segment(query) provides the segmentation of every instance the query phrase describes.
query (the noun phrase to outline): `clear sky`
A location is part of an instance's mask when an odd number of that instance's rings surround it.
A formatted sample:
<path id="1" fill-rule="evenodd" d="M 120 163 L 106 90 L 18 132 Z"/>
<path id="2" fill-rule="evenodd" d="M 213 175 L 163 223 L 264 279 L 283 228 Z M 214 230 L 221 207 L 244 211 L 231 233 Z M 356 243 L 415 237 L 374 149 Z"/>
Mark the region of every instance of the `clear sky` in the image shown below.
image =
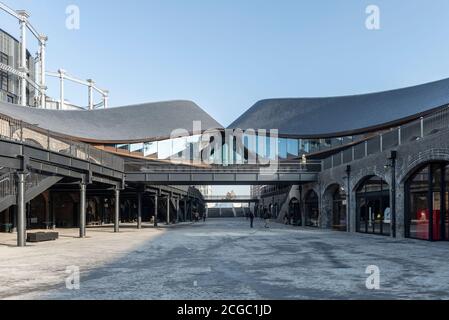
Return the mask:
<path id="1" fill-rule="evenodd" d="M 341 95 L 376 91 L 417 84 L 449 77 L 449 0 L 369 0 L 180 0 L 70 0 L 1 0 L 15 9 L 27 9 L 32 15 L 32 22 L 40 31 L 49 35 L 48 61 L 49 69 L 55 70 L 61 67 L 83 78 L 93 77 L 99 85 L 111 90 L 111 105 L 116 106 L 153 101 L 180 99 L 193 100 L 224 125 L 229 124 L 257 101 L 266 98 Z M 77 4 L 81 11 L 80 31 L 71 31 L 65 28 L 66 7 L 71 4 Z M 365 28 L 366 7 L 371 4 L 379 6 L 381 14 L 381 30 L 371 31 Z M 7 22 L 1 15 L 2 26 Z"/>
<path id="2" fill-rule="evenodd" d="M 116 106 L 154 101 L 181 99 L 193 100 L 224 125 L 228 125 L 257 101 L 264 98 L 285 97 L 329 96 L 371 92 L 413 85 L 449 77 L 449 0 L 443 0 L 309 0 L 98 0 L 0 0 L 16 9 L 27 9 L 32 15 L 31 21 L 39 30 L 49 36 L 48 55 L 48 68 L 54 70 L 61 67 L 82 78 L 93 77 L 99 85 L 111 90 L 111 105 Z M 72 4 L 78 5 L 81 11 L 80 30 L 75 31 L 66 29 L 66 7 Z M 373 4 L 380 8 L 380 30 L 372 31 L 365 27 L 366 7 Z M 1 25 L 16 35 L 17 25 L 1 15 Z"/>

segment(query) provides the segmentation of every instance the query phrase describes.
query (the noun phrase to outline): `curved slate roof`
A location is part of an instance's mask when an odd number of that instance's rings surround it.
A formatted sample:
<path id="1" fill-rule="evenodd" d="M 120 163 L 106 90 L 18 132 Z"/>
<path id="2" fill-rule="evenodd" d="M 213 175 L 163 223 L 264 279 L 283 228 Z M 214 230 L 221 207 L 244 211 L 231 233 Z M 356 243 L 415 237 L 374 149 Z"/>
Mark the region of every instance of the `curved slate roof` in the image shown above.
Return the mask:
<path id="1" fill-rule="evenodd" d="M 449 78 L 439 81 L 412 87 L 384 92 L 340 97 L 313 98 L 273 99 L 259 101 L 243 115 L 228 127 L 235 129 L 278 129 L 281 136 L 302 137 L 332 137 L 364 133 L 384 127 L 401 123 L 424 115 L 442 106 L 449 104 Z"/>
<path id="2" fill-rule="evenodd" d="M 182 129 L 192 132 L 194 121 L 201 121 L 203 130 L 212 129 L 222 129 L 221 125 L 194 103 L 189 101 L 170 101 L 164 102 L 152 103 L 100 110 L 90 111 L 66 111 L 46 110 L 30 108 L 0 102 L 0 114 L 38 126 L 43 129 L 69 136 L 88 142 L 109 143 L 119 143 L 153 141 L 169 138 L 173 130 Z"/>

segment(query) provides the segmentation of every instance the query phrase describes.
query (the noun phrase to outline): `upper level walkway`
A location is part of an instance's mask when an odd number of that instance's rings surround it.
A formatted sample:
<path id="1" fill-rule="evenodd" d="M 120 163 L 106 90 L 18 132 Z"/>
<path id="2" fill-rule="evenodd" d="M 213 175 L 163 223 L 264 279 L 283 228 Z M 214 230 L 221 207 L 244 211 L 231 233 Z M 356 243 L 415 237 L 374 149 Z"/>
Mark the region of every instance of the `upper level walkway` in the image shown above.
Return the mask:
<path id="1" fill-rule="evenodd" d="M 218 165 L 202 166 L 174 165 L 169 163 L 157 164 L 153 161 L 125 161 L 126 182 L 145 182 L 160 185 L 242 185 L 297 184 L 303 182 L 310 182 L 317 181 L 318 175 L 322 166 L 321 161 L 313 162 L 309 162 L 305 164 L 299 162 L 282 162 L 274 166 L 252 165 L 216 166 Z"/>
<path id="2" fill-rule="evenodd" d="M 200 166 L 188 165 L 179 165 L 167 162 L 133 159 L 126 159 L 98 149 L 92 145 L 78 142 L 66 137 L 8 117 L 0 116 L 0 166 L 16 171 L 30 169 L 48 174 L 81 179 L 86 177 L 90 180 L 120 186 L 123 182 L 132 183 L 142 183 L 156 185 L 226 185 L 293 184 L 316 181 L 317 175 L 322 169 L 322 161 L 294 162 L 281 162 L 270 165 L 204 165 Z"/>
<path id="3" fill-rule="evenodd" d="M 29 124 L 6 117 L 0 116 L 0 167 L 12 171 L 34 171 L 45 174 L 59 176 L 108 184 L 121 187 L 124 179 L 124 160 L 94 147 L 88 144 L 80 143 Z"/>

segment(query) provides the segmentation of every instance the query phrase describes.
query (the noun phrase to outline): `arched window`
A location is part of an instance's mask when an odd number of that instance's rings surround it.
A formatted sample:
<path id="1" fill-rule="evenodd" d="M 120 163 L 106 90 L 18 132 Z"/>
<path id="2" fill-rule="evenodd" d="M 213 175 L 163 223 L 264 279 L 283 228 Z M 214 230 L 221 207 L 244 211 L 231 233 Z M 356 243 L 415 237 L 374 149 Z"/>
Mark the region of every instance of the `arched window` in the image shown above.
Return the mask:
<path id="1" fill-rule="evenodd" d="M 372 176 L 364 181 L 364 182 L 357 190 L 357 232 L 389 236 L 391 233 L 391 222 L 392 220 L 390 202 L 390 189 L 388 184 L 380 178 L 376 176 Z"/>
<path id="2" fill-rule="evenodd" d="M 302 224 L 302 216 L 300 206 L 300 202 L 295 198 L 294 198 L 290 201 L 289 206 L 289 215 L 288 217 L 292 225 L 301 226 Z"/>
<path id="3" fill-rule="evenodd" d="M 449 198 L 448 194 L 449 188 L 449 165 L 446 163 L 432 163 L 418 169 L 408 180 L 405 187 L 406 189 L 406 236 L 410 238 L 435 241 L 445 240 L 449 240 L 448 204 Z"/>
<path id="4" fill-rule="evenodd" d="M 347 203 L 345 190 L 338 186 L 335 191 L 333 195 L 333 199 L 332 220 L 332 229 L 338 231 L 347 231 L 347 216 L 346 212 L 347 208 Z"/>
<path id="5" fill-rule="evenodd" d="M 305 199 L 305 225 L 308 227 L 318 227 L 319 225 L 319 207 L 318 196 L 315 191 L 311 190 L 307 195 Z"/>

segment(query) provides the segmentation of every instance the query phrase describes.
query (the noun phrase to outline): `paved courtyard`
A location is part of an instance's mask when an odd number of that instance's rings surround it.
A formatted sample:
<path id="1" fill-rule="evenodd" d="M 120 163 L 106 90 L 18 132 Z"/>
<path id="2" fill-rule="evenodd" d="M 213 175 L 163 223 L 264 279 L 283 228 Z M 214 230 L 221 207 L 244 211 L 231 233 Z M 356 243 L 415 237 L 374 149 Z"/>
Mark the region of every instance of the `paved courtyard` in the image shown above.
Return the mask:
<path id="1" fill-rule="evenodd" d="M 283 299 L 449 299 L 449 243 L 433 243 L 413 241 L 394 241 L 384 237 L 354 235 L 321 230 L 301 229 L 274 224 L 270 230 L 264 229 L 261 221 L 257 221 L 255 230 L 250 230 L 245 219 L 218 220 L 191 225 L 181 225 L 168 228 L 136 230 L 132 227 L 122 228 L 120 234 L 114 234 L 110 228 L 88 229 L 89 239 L 76 239 L 77 230 L 62 230 L 62 238 L 56 242 L 36 244 L 23 249 L 13 247 L 14 235 L 0 235 L 0 299 Z M 66 270 L 68 266 L 79 266 L 81 274 L 80 290 L 71 291 L 65 288 Z M 366 289 L 366 267 L 376 265 L 380 270 L 381 289 L 374 292 Z"/>

